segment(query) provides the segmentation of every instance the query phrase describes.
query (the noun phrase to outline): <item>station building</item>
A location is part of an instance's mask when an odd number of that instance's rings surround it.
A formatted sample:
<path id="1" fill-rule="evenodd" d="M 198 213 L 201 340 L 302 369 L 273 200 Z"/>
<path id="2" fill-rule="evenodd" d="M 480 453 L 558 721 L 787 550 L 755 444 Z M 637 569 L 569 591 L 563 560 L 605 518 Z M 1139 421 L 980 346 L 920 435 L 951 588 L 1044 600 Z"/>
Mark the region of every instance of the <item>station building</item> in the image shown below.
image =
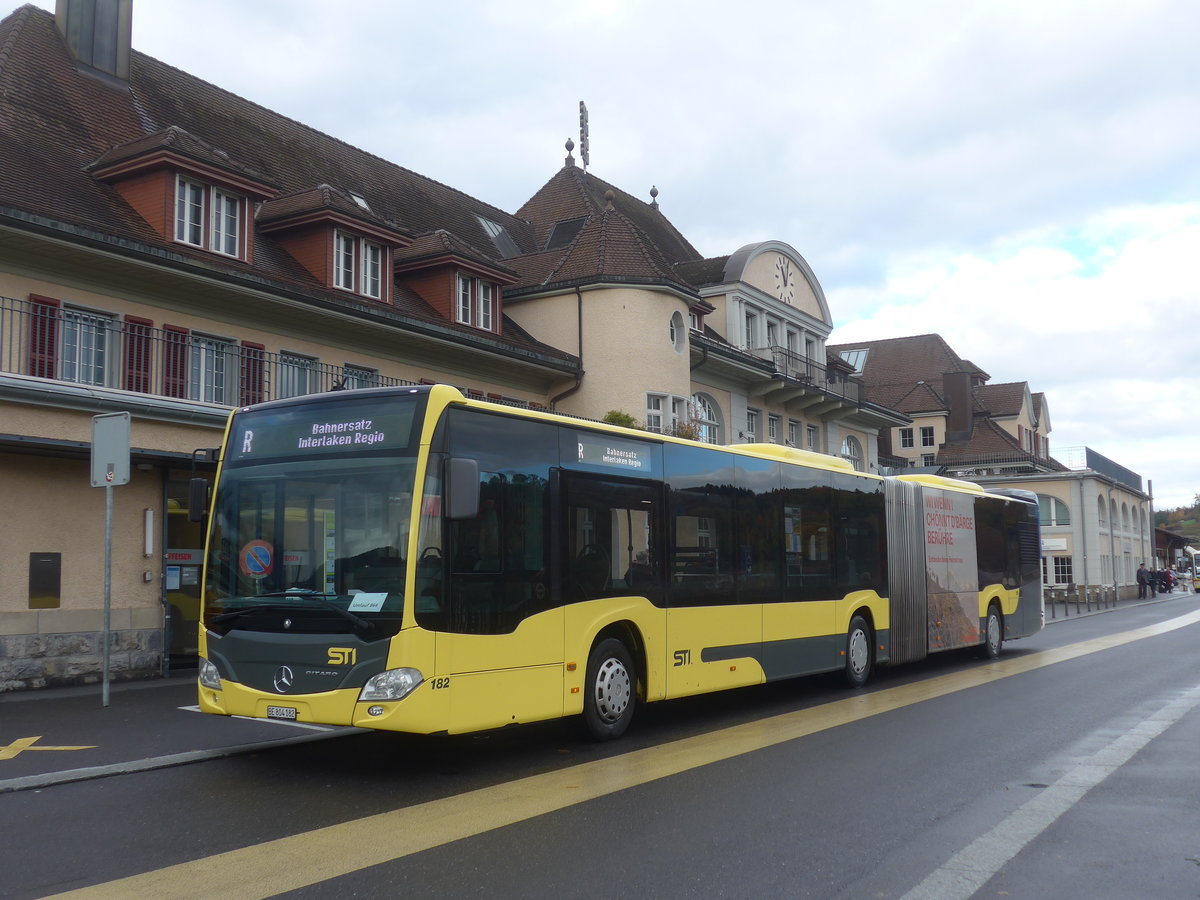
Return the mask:
<path id="1" fill-rule="evenodd" d="M 1050 455 L 1051 422 L 1046 394 L 1032 391 L 1027 381 L 991 385 L 989 373 L 959 356 L 939 334 L 928 334 L 829 346 L 829 351 L 852 365 L 871 399 L 912 418 L 880 434 L 881 454 L 904 468 L 963 478 L 988 487 L 1020 488 L 1038 494 L 1042 535 L 1043 584 L 1066 593 L 1109 591 L 1124 599 L 1137 595 L 1136 574 L 1139 564 L 1154 565 L 1151 497 L 1140 476 L 1087 447 L 1065 448 Z"/>
<path id="2" fill-rule="evenodd" d="M 834 320 L 817 277 L 802 255 L 784 241 L 765 241 L 705 259 L 667 219 L 653 189 L 641 200 L 589 172 L 571 155 L 519 210 L 508 212 L 349 145 L 147 56 L 130 46 L 132 0 L 61 0 L 54 14 L 27 4 L 0 21 L 0 489 L 9 518 L 0 543 L 0 691 L 96 681 L 101 678 L 105 492 L 90 485 L 91 430 L 94 416 L 125 411 L 131 415 L 131 476 L 114 494 L 110 667 L 113 678 L 149 677 L 195 661 L 202 536 L 187 520 L 186 480 L 213 470 L 212 455 L 232 407 L 337 388 L 445 382 L 473 396 L 597 419 L 620 410 L 646 428 L 720 444 L 773 441 L 846 457 L 862 470 L 880 469 L 879 437 L 910 419 L 868 399 L 852 368 L 826 350 Z"/>

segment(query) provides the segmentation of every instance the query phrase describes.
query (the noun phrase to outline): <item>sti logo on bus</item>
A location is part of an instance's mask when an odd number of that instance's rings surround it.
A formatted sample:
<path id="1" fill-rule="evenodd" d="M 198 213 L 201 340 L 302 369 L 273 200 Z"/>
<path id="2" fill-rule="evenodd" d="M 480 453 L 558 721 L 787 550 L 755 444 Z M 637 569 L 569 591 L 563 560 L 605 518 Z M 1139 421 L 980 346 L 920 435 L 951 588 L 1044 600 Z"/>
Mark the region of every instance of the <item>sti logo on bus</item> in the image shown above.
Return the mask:
<path id="1" fill-rule="evenodd" d="M 357 653 L 356 648 L 330 647 L 328 650 L 328 665 L 352 665 L 356 663 L 356 657 Z"/>

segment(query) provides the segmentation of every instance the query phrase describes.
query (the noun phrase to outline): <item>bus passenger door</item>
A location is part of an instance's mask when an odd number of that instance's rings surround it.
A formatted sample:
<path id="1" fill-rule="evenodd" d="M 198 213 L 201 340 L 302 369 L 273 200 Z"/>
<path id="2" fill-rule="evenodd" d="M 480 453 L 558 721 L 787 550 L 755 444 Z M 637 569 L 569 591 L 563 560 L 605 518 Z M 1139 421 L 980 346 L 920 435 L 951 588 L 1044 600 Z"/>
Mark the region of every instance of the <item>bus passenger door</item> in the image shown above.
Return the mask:
<path id="1" fill-rule="evenodd" d="M 449 522 L 444 564 L 449 587 L 444 596 L 445 610 L 436 640 L 438 678 L 434 687 L 444 685 L 450 707 L 450 731 L 460 732 L 561 716 L 563 711 L 563 611 L 550 595 L 547 560 L 549 542 L 548 487 L 546 480 L 527 475 L 480 472 L 481 492 L 478 514 L 473 519 Z"/>

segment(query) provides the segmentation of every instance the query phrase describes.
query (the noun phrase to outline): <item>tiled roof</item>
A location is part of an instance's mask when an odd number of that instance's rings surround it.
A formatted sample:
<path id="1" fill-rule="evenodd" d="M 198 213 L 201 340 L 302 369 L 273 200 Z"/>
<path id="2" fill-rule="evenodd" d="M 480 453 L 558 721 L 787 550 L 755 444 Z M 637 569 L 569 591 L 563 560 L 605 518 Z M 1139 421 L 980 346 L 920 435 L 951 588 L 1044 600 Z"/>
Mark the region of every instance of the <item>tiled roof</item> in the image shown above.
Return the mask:
<path id="1" fill-rule="evenodd" d="M 262 224 L 320 211 L 336 212 L 346 217 L 395 230 L 390 224 L 372 211 L 361 206 L 347 193 L 329 185 L 323 184 L 310 189 L 276 197 L 263 203 L 257 211 L 256 222 Z"/>
<path id="2" fill-rule="evenodd" d="M 681 279 L 695 287 L 723 284 L 725 279 L 724 271 L 730 257 L 726 256 L 678 263 L 674 269 Z"/>
<path id="3" fill-rule="evenodd" d="M 453 256 L 466 261 L 473 261 L 493 272 L 509 276 L 503 280 L 510 281 L 516 273 L 510 266 L 498 262 L 483 251 L 443 229 L 439 229 L 431 233 L 419 236 L 408 246 L 395 252 L 395 258 L 398 263 L 404 263 L 438 257 Z"/>
<path id="4" fill-rule="evenodd" d="M 517 217 L 529 222 L 533 228 L 538 248 L 544 247 L 555 223 L 586 217 L 592 218 L 604 214 L 609 204 L 606 194 L 612 192 L 612 204 L 668 265 L 699 260 L 701 256 L 658 209 L 574 165 L 565 165 L 528 201 L 517 212 Z"/>
<path id="5" fill-rule="evenodd" d="M 137 250 L 236 278 L 247 278 L 321 301 L 354 302 L 320 284 L 267 234 L 256 234 L 253 264 L 214 255 L 168 240 L 145 222 L 110 185 L 94 177 L 94 167 L 112 166 L 144 154 L 168 151 L 267 185 L 278 194 L 263 207 L 268 218 L 292 215 L 303 209 L 325 208 L 406 235 L 424 235 L 443 229 L 453 234 L 458 245 L 499 271 L 507 271 L 479 217 L 501 224 L 522 251 L 535 250 L 532 227 L 510 214 L 257 105 L 133 50 L 128 85 L 79 73 L 50 12 L 26 4 L 0 22 L 0 214 L 23 221 L 32 217 L 65 229 L 121 243 L 124 251 Z M 397 313 L 437 322 L 472 339 L 482 339 L 474 331 L 447 320 L 405 291 L 397 290 L 392 314 L 365 300 L 360 305 L 385 317 Z M 575 358 L 533 340 L 505 318 L 505 338 L 488 338 L 559 360 Z M 348 196 L 351 191 L 365 198 L 370 209 L 364 209 Z"/>
<path id="6" fill-rule="evenodd" d="M 225 151 L 211 145 L 177 126 L 171 126 L 154 134 L 116 146 L 102 154 L 89 168 L 93 171 L 98 171 L 117 164 L 161 151 L 168 151 L 261 183 L 264 187 L 271 184 L 270 180 L 260 173 L 240 164 Z"/>
<path id="7" fill-rule="evenodd" d="M 970 372 L 986 381 L 989 376 L 972 363 L 961 359 L 940 335 L 935 334 L 911 336 L 828 346 L 828 351 L 839 354 L 843 351 L 865 349 L 869 350 L 860 376 L 868 389 L 883 385 L 912 384 L 922 381 L 934 386 L 938 392 L 942 393 L 942 375 L 951 372 Z"/>
<path id="8" fill-rule="evenodd" d="M 948 442 L 941 447 L 936 460 L 939 465 L 950 466 L 980 465 L 985 462 L 1001 462 L 1024 461 L 1039 468 L 1054 471 L 1066 471 L 1066 467 L 1049 457 L 1037 457 L 1022 448 L 1014 437 L 989 418 L 977 416 L 971 438 L 961 442 Z"/>
<path id="9" fill-rule="evenodd" d="M 1007 384 L 982 385 L 976 390 L 981 404 L 992 416 L 1016 416 L 1020 414 L 1028 387 L 1028 382 L 1016 382 Z"/>

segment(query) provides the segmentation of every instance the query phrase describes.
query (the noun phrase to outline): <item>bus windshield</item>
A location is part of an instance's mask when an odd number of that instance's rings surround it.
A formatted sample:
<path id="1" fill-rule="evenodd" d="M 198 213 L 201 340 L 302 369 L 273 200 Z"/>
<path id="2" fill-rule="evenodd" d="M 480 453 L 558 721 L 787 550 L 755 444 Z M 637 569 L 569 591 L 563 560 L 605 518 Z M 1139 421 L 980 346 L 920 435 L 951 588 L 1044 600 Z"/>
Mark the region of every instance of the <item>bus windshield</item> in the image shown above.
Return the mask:
<path id="1" fill-rule="evenodd" d="M 415 462 L 394 457 L 282 462 L 225 470 L 214 505 L 204 620 L 209 629 L 222 634 L 234 629 L 299 633 L 354 633 L 367 641 L 387 637 L 399 630 L 405 590 L 405 557 L 409 532 Z"/>

